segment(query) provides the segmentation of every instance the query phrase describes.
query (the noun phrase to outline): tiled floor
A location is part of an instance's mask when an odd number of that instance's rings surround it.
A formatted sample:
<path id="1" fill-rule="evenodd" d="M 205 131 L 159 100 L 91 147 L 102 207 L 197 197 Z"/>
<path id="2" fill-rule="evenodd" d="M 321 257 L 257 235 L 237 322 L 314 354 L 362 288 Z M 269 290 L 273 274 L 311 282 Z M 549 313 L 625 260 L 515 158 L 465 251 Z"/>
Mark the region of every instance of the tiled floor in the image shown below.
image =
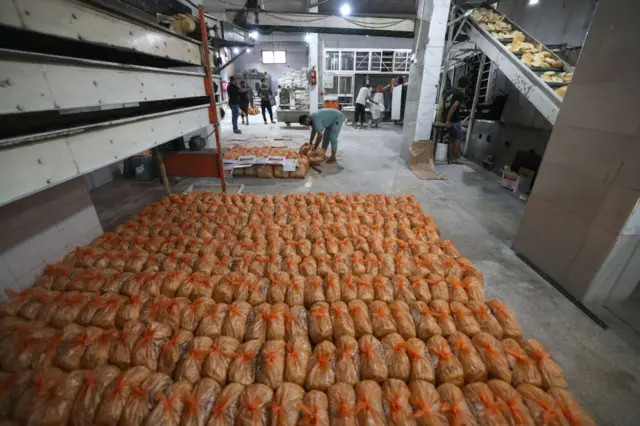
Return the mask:
<path id="1" fill-rule="evenodd" d="M 421 181 L 414 176 L 398 156 L 402 139 L 400 127 L 386 125 L 378 129 L 354 129 L 345 125 L 340 136 L 339 157 L 340 173 L 324 176 L 312 170 L 305 180 L 262 180 L 251 178 L 237 178 L 234 183 L 245 183 L 245 192 L 264 193 L 287 192 L 368 192 L 416 195 L 424 210 L 434 217 L 440 227 L 442 236 L 455 242 L 458 249 L 483 271 L 488 297 L 502 297 L 517 313 L 526 335 L 540 339 L 549 349 L 567 374 L 571 390 L 587 408 L 600 425 L 635 425 L 640 417 L 640 356 L 611 330 L 603 330 L 518 258 L 510 248 L 524 208 L 523 202 L 498 186 L 497 176 L 469 165 L 441 166 L 438 171 L 448 178 L 442 181 Z M 127 190 L 127 184 L 112 182 L 111 187 L 102 187 L 92 194 L 100 217 L 106 227 L 111 227 L 146 204 L 162 196 L 162 187 L 155 183 L 145 186 L 133 185 L 134 190 Z M 309 130 L 298 127 L 287 128 L 282 125 L 265 125 L 261 123 L 242 127 L 243 135 L 232 135 L 229 129 L 223 129 L 222 135 L 227 144 L 241 141 L 262 142 L 272 138 L 286 137 L 299 144 L 309 137 Z"/>

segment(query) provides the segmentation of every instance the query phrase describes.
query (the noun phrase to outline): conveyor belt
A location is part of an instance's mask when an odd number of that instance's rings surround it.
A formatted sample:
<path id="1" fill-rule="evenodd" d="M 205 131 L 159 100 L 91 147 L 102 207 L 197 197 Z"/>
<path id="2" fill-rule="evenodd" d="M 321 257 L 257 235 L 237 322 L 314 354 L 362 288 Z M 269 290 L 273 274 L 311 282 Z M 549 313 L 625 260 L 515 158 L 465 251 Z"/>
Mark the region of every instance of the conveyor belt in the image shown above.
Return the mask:
<path id="1" fill-rule="evenodd" d="M 508 50 L 506 46 L 478 23 L 471 18 L 468 20 L 467 33 L 470 41 L 486 54 L 497 67 L 551 124 L 555 124 L 556 119 L 562 103 L 562 99 L 554 90 L 558 85 L 550 85 L 541 79 L 536 70 L 529 67 L 517 56 Z M 527 37 L 527 41 L 537 44 L 541 44 L 533 37 L 528 34 L 517 25 L 505 17 L 504 22 L 511 24 L 513 30 L 521 31 Z M 562 71 L 573 72 L 573 68 L 565 64 Z M 541 50 L 551 52 L 554 58 L 561 59 L 543 45 Z"/>

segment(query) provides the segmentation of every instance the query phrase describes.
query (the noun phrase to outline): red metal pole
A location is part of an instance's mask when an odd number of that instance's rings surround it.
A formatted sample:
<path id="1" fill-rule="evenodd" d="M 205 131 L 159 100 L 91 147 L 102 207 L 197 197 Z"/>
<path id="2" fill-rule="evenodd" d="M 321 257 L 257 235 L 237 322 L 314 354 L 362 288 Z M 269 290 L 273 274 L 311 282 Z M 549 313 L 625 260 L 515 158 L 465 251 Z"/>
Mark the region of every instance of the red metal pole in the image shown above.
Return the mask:
<path id="1" fill-rule="evenodd" d="M 218 163 L 218 167 L 220 175 L 222 192 L 226 194 L 226 183 L 224 173 L 222 158 L 221 140 L 219 130 L 218 112 L 213 85 L 211 65 L 210 61 L 208 39 L 205 18 L 204 9 L 201 5 L 198 9 L 200 25 L 202 55 L 206 74 L 204 78 L 205 90 L 210 99 L 209 114 L 209 119 L 214 128 L 216 143 Z"/>

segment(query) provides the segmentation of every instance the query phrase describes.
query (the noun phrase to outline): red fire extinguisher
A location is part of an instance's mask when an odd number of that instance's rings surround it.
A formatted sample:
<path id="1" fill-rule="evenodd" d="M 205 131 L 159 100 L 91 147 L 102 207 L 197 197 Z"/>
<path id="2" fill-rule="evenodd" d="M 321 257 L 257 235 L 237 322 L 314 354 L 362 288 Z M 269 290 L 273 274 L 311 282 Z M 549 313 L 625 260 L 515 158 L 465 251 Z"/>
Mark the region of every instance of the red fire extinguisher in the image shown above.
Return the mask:
<path id="1" fill-rule="evenodd" d="M 310 81 L 312 86 L 316 86 L 317 84 L 317 72 L 315 66 L 310 70 Z"/>

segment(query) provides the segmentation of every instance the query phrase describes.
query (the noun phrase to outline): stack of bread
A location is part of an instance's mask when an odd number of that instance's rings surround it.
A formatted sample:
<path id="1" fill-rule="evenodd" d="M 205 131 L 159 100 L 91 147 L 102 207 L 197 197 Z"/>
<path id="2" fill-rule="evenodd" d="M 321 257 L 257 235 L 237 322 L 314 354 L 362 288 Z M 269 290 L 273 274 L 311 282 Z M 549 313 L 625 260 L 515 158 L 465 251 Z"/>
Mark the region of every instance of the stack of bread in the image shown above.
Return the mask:
<path id="1" fill-rule="evenodd" d="M 51 265 L 33 286 L 17 294 L 0 308 L 0 384 L 0 419 L 4 424 L 97 425 L 590 425 L 596 424 L 568 391 L 565 373 L 540 341 L 525 337 L 514 312 L 501 300 L 485 298 L 483 274 L 447 240 L 442 240 L 435 221 L 421 210 L 415 198 L 368 194 L 219 195 L 206 192 L 172 196 L 149 206 L 115 230 L 68 254 L 60 264 Z"/>

